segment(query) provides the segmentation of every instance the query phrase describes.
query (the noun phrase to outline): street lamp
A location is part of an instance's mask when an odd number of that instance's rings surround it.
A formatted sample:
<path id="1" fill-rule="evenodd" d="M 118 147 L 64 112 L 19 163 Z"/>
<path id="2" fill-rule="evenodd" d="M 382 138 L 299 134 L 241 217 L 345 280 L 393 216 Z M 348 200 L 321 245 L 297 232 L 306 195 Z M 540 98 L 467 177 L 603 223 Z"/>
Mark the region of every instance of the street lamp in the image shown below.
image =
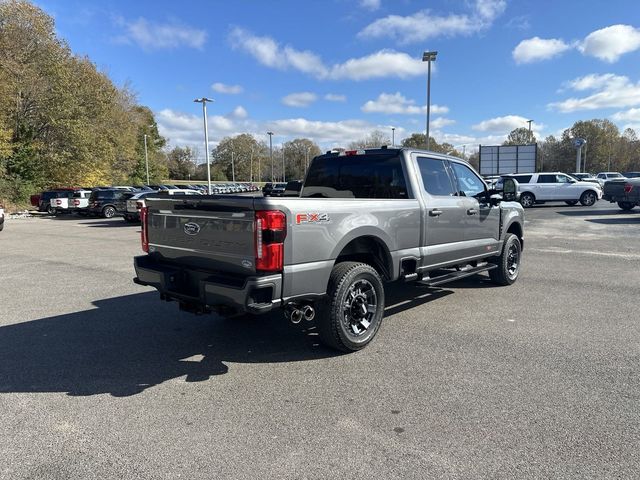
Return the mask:
<path id="1" fill-rule="evenodd" d="M 203 109 L 204 134 L 205 136 L 205 155 L 207 166 L 208 193 L 211 194 L 212 188 L 211 182 L 210 163 L 209 157 L 208 134 L 208 129 L 206 107 L 206 103 L 215 101 L 206 97 L 202 97 L 193 101 L 197 103 L 202 103 Z"/>
<path id="2" fill-rule="evenodd" d="M 146 173 L 147 185 L 150 185 L 149 172 L 148 154 L 147 147 L 147 134 L 144 134 L 144 143 L 145 153 Z"/>
<path id="3" fill-rule="evenodd" d="M 286 182 L 285 163 L 285 145 L 283 142 L 282 147 L 282 181 L 285 182 Z"/>
<path id="4" fill-rule="evenodd" d="M 531 124 L 535 121 L 533 120 L 527 120 L 529 133 L 531 133 Z"/>
<path id="5" fill-rule="evenodd" d="M 395 127 L 391 127 L 392 133 L 392 147 L 395 146 Z"/>
<path id="6" fill-rule="evenodd" d="M 272 137 L 274 133 L 268 130 L 267 135 L 269 135 L 269 147 L 270 151 L 271 171 L 271 180 L 273 183 L 274 179 L 274 169 L 273 158 L 272 141 Z"/>
<path id="7" fill-rule="evenodd" d="M 436 60 L 437 51 L 424 51 L 422 61 L 424 62 L 428 62 L 427 90 L 427 104 L 426 127 L 426 149 L 429 150 L 429 146 L 430 140 L 429 141 L 430 129 L 430 94 L 431 72 L 431 62 Z"/>

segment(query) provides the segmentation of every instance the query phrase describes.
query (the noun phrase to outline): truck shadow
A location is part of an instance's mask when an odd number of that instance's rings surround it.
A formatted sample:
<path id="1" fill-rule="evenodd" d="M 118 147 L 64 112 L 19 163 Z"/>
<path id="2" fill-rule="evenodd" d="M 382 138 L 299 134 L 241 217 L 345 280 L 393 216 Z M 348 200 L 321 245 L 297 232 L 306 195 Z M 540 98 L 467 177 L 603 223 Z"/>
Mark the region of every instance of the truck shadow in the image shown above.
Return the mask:
<path id="1" fill-rule="evenodd" d="M 196 317 L 178 311 L 177 305 L 160 302 L 155 291 L 95 301 L 93 309 L 0 327 L 0 392 L 64 392 L 72 396 L 84 396 L 107 393 L 117 397 L 134 395 L 168 380 L 184 377 L 186 382 L 199 382 L 229 372 L 227 363 L 265 363 L 306 361 L 334 356 L 339 354 L 320 345 L 312 325 L 302 324 L 295 328 L 285 321 L 280 312 L 254 318 L 245 317 L 225 319 L 212 315 Z"/>

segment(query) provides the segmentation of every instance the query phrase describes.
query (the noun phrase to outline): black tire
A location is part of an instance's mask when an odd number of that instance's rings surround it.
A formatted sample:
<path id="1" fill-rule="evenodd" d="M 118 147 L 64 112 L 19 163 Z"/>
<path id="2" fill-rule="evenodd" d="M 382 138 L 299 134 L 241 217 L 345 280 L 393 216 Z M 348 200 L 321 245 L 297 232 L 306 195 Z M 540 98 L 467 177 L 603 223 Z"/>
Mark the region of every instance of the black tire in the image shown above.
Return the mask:
<path id="1" fill-rule="evenodd" d="M 520 198 L 520 202 L 523 207 L 526 208 L 532 207 L 535 203 L 535 197 L 532 193 L 526 192 L 521 194 Z"/>
<path id="2" fill-rule="evenodd" d="M 519 239 L 515 234 L 507 233 L 504 240 L 501 255 L 493 262 L 497 263 L 498 267 L 488 271 L 492 281 L 498 285 L 505 286 L 513 284 L 517 279 L 519 274 L 522 254 L 521 244 Z"/>
<path id="3" fill-rule="evenodd" d="M 56 209 L 54 207 L 50 206 L 48 207 L 47 208 L 47 213 L 50 215 L 56 215 Z"/>
<path id="4" fill-rule="evenodd" d="M 1 232 L 4 228 L 4 222 L 0 223 L 0 230 Z"/>
<path id="5" fill-rule="evenodd" d="M 570 206 L 575 206 L 578 202 L 578 200 L 571 200 L 569 201 L 565 201 L 566 204 Z"/>
<path id="6" fill-rule="evenodd" d="M 625 211 L 629 211 L 633 209 L 635 205 L 633 203 L 629 202 L 618 202 L 618 204 L 619 208 Z"/>
<path id="7" fill-rule="evenodd" d="M 321 341 L 328 346 L 344 352 L 353 352 L 362 349 L 372 341 L 381 325 L 384 314 L 384 288 L 382 280 L 376 270 L 367 264 L 355 262 L 342 262 L 334 266 L 330 276 L 327 292 L 329 299 L 320 309 L 317 319 L 317 325 Z"/>
<path id="8" fill-rule="evenodd" d="M 580 200 L 581 205 L 586 206 L 592 206 L 596 203 L 597 199 L 597 195 L 595 192 L 591 190 L 587 190 L 581 195 Z"/>
<path id="9" fill-rule="evenodd" d="M 103 208 L 102 212 L 102 216 L 105 218 L 113 218 L 116 214 L 116 209 L 112 206 L 108 205 Z"/>

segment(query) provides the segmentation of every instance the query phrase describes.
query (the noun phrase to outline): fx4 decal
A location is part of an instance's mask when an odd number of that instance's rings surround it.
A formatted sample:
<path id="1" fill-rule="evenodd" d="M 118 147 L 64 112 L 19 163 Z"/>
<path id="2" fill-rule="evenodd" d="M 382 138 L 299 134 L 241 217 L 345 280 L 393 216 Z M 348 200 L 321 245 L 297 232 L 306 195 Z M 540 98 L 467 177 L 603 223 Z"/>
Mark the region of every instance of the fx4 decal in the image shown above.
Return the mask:
<path id="1" fill-rule="evenodd" d="M 328 213 L 297 213 L 296 216 L 296 224 L 313 223 L 328 223 L 330 220 Z"/>

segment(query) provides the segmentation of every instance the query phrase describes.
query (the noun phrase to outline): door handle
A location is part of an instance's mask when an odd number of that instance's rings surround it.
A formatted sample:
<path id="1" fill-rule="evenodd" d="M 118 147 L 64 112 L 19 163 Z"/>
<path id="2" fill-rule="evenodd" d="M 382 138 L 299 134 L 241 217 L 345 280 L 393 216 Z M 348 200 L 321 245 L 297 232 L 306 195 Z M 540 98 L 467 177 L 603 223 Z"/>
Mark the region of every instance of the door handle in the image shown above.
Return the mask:
<path id="1" fill-rule="evenodd" d="M 478 210 L 477 210 L 473 208 L 469 208 L 471 209 L 467 209 L 467 215 L 474 215 L 478 213 Z"/>
<path id="2" fill-rule="evenodd" d="M 439 216 L 444 212 L 441 210 L 437 209 L 433 209 L 429 211 L 429 216 L 435 217 Z"/>

